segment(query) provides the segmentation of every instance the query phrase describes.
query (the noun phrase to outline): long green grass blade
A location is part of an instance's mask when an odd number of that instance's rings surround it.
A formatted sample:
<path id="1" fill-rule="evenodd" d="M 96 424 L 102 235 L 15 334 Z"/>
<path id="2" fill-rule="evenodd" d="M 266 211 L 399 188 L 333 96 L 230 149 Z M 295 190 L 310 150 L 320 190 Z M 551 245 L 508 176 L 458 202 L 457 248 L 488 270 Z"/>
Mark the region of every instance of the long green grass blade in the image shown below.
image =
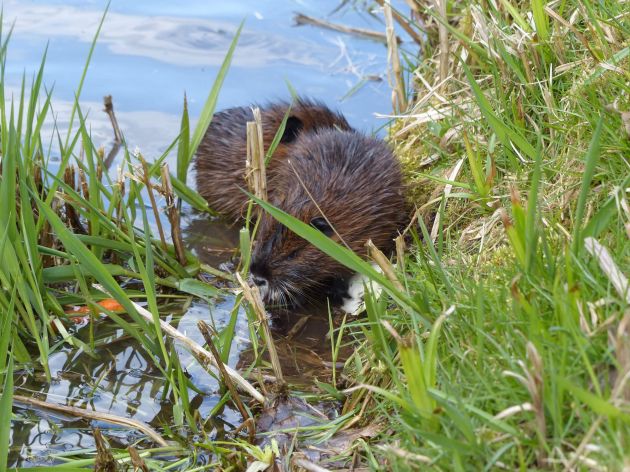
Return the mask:
<path id="1" fill-rule="evenodd" d="M 536 149 L 517 131 L 505 123 L 497 114 L 484 94 L 469 68 L 466 64 L 462 63 L 462 68 L 464 69 L 472 90 L 482 113 L 488 121 L 499 139 L 503 144 L 508 152 L 512 152 L 512 146 L 513 144 L 530 159 L 534 160 L 537 154 Z"/>
<path id="2" fill-rule="evenodd" d="M 186 162 L 181 164 L 187 168 L 204 136 L 210 123 L 215 110 L 219 92 L 229 69 L 234 51 L 244 25 L 244 20 L 239 26 L 230 45 L 229 49 L 219 70 L 213 86 L 205 103 L 201 113 L 196 127 L 193 133 Z"/>
<path id="3" fill-rule="evenodd" d="M 583 234 L 582 236 L 582 227 L 583 219 L 586 207 L 587 198 L 590 191 L 590 188 L 600 154 L 600 142 L 603 124 L 603 116 L 601 116 L 598 121 L 587 152 L 585 156 L 585 167 L 583 173 L 581 186 L 575 211 L 575 215 L 573 219 L 573 247 L 575 253 L 582 247 Z"/>
<path id="4" fill-rule="evenodd" d="M 419 310 L 415 303 L 408 295 L 401 292 L 384 276 L 373 268 L 370 264 L 348 249 L 338 244 L 324 235 L 316 229 L 281 210 L 280 210 L 250 194 L 248 194 L 253 200 L 278 221 L 295 233 L 309 242 L 326 254 L 354 271 L 359 273 L 367 277 L 371 280 L 379 284 L 399 303 L 407 309 L 417 314 L 423 322 L 428 324 L 427 320 L 419 314 Z"/>
<path id="5" fill-rule="evenodd" d="M 180 133 L 178 142 L 177 161 L 177 177 L 181 182 L 186 182 L 187 175 L 191 157 L 189 150 L 190 142 L 190 124 L 187 101 L 185 94 L 184 99 L 182 115 L 180 127 Z"/>

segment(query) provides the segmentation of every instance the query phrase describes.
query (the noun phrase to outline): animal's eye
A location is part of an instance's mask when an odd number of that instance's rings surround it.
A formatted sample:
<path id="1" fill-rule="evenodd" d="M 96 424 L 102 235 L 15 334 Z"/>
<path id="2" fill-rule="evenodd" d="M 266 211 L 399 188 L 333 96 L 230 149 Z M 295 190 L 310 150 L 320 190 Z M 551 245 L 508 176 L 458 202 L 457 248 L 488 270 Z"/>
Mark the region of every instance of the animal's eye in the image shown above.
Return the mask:
<path id="1" fill-rule="evenodd" d="M 293 251 L 286 256 L 285 260 L 290 260 L 295 258 L 299 253 L 299 249 L 297 249 Z"/>
<path id="2" fill-rule="evenodd" d="M 290 116 L 287 120 L 285 125 L 285 129 L 281 141 L 283 143 L 289 143 L 295 141 L 302 130 L 304 126 L 303 122 L 298 118 L 294 116 Z"/>
<path id="3" fill-rule="evenodd" d="M 327 236 L 331 237 L 334 233 L 333 229 L 325 218 L 321 217 L 317 217 L 310 220 L 310 224 L 317 229 Z"/>

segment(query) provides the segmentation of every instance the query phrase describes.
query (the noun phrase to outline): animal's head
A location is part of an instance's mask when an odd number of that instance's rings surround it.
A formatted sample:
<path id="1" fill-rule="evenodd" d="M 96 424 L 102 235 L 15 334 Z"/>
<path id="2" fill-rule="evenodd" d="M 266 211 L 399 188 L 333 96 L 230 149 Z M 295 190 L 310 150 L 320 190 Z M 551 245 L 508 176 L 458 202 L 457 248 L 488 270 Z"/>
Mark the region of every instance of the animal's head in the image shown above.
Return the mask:
<path id="1" fill-rule="evenodd" d="M 304 302 L 321 300 L 333 279 L 349 275 L 348 270 L 268 215 L 263 215 L 254 247 L 250 269 L 253 280 L 259 288 L 265 302 L 271 306 L 299 305 Z M 320 216 L 316 207 L 311 211 L 303 207 L 301 214 L 293 214 L 302 221 L 310 224 L 327 236 L 339 240 L 332 227 L 324 217 Z"/>
<path id="2" fill-rule="evenodd" d="M 319 132 L 302 134 L 296 142 L 289 158 L 268 186 L 273 189 L 270 203 L 318 230 L 324 235 L 360 254 L 364 254 L 366 241 L 371 238 L 377 246 L 385 250 L 389 248 L 400 224 L 404 203 L 401 193 L 400 173 L 390 150 L 381 142 L 356 133 L 327 130 Z M 253 281 L 259 286 L 265 302 L 270 305 L 292 305 L 323 299 L 329 290 L 332 282 L 350 276 L 351 271 L 313 246 L 264 212 L 261 219 L 253 251 L 250 269 Z"/>

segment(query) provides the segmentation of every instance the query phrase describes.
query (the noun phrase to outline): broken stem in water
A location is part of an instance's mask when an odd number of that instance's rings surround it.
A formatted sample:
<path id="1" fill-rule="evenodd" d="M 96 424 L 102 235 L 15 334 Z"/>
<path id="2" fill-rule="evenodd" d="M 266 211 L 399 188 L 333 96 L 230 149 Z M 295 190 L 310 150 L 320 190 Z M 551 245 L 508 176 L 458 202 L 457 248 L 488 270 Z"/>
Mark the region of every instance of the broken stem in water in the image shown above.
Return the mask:
<path id="1" fill-rule="evenodd" d="M 227 387 L 230 393 L 232 400 L 237 407 L 243 419 L 244 423 L 248 429 L 250 443 L 254 443 L 256 431 L 253 419 L 245 407 L 232 381 L 225 368 L 225 366 L 217 349 L 213 342 L 211 329 L 207 324 L 200 320 L 197 325 L 211 352 L 215 359 L 218 368 L 224 383 Z M 218 336 L 215 331 L 214 336 Z"/>
<path id="2" fill-rule="evenodd" d="M 160 319 L 160 326 L 163 332 L 175 339 L 181 342 L 198 358 L 199 358 L 218 369 L 218 361 L 213 357 L 211 353 L 195 342 L 187 337 L 167 323 Z M 261 404 L 265 404 L 266 398 L 259 392 L 237 372 L 229 366 L 223 365 L 227 374 L 244 392 L 246 392 Z M 154 320 L 153 315 L 143 307 L 132 301 L 132 303 L 138 314 L 153 324 Z"/>
<path id="3" fill-rule="evenodd" d="M 143 432 L 159 445 L 164 446 L 169 445 L 156 431 L 143 422 L 106 413 L 97 412 L 75 407 L 46 402 L 34 398 L 17 395 L 13 395 L 14 401 L 28 405 L 61 412 L 69 415 L 131 427 Z"/>
<path id="4" fill-rule="evenodd" d="M 164 164 L 161 166 L 162 188 L 161 189 L 166 201 L 167 213 L 171 228 L 171 236 L 175 250 L 177 259 L 179 263 L 185 266 L 186 264 L 186 257 L 181 230 L 180 219 L 180 213 L 178 207 L 175 203 L 175 196 L 171 182 L 168 164 Z"/>
<path id="5" fill-rule="evenodd" d="M 143 157 L 139 156 L 143 170 L 142 180 L 147 188 L 147 192 L 151 201 L 151 205 L 154 215 L 160 238 L 161 243 L 164 250 L 168 249 L 165 236 L 156 202 L 151 181 L 151 174 L 147 163 Z"/>
<path id="6" fill-rule="evenodd" d="M 247 122 L 246 126 L 247 134 L 247 150 L 246 173 L 246 178 L 249 188 L 254 194 L 257 197 L 264 201 L 267 201 L 267 184 L 265 162 L 265 155 L 262 126 L 262 120 L 261 113 L 259 108 L 253 108 L 252 110 L 254 121 Z"/>

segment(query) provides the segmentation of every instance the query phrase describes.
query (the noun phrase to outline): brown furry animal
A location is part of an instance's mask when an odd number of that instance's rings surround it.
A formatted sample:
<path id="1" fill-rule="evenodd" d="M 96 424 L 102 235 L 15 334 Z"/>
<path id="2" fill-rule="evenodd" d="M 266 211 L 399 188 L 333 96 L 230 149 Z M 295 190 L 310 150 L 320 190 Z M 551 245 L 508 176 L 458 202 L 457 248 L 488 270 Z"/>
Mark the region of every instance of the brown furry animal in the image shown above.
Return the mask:
<path id="1" fill-rule="evenodd" d="M 359 254 L 365 254 L 365 244 L 369 238 L 383 251 L 388 252 L 393 249 L 393 240 L 407 217 L 400 166 L 390 149 L 383 141 L 366 136 L 351 129 L 343 117 L 318 104 L 301 101 L 291 114 L 292 123 L 272 159 L 267 173 L 270 203 L 318 229 L 323 233 Z M 348 280 L 354 273 L 324 254 L 265 213 L 262 217 L 255 242 L 250 270 L 253 280 L 259 287 L 266 303 L 275 306 L 298 305 L 306 301 L 320 301 L 327 297 L 337 304 L 346 293 Z M 244 179 L 246 143 L 245 122 L 252 118 L 247 109 L 237 108 L 219 113 L 220 118 L 208 132 L 197 156 L 198 188 L 212 207 L 232 218 L 239 217 L 246 202 L 245 196 L 237 187 L 245 187 Z M 270 143 L 286 110 L 285 104 L 270 107 L 262 111 L 265 146 Z"/>

